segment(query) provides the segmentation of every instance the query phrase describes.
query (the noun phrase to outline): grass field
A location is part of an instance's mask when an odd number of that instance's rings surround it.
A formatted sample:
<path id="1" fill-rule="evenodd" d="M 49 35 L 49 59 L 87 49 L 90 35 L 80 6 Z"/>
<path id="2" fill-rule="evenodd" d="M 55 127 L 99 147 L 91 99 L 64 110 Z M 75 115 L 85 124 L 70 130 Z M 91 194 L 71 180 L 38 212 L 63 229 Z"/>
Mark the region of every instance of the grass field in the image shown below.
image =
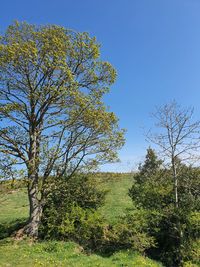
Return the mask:
<path id="1" fill-rule="evenodd" d="M 31 243 L 30 240 L 17 241 L 8 236 L 13 230 L 17 223 L 22 223 L 28 217 L 28 203 L 25 189 L 19 189 L 15 190 L 11 190 L 6 193 L 0 193 L 0 245 L 0 267 L 23 267 L 28 266 L 33 267 L 42 266 L 63 267 L 61 266 L 78 267 L 80 266 L 93 267 L 99 266 L 104 267 L 110 267 L 114 266 L 123 267 L 127 266 L 130 267 L 158 267 L 162 265 L 132 251 L 124 251 L 118 252 L 109 257 L 104 257 L 94 254 L 87 255 L 80 246 L 72 242 L 62 242 L 48 241 L 35 243 Z M 102 213 L 108 221 L 114 223 L 124 213 L 124 209 L 131 207 L 131 201 L 127 195 L 128 189 L 132 183 L 132 176 L 126 176 L 115 179 L 105 179 L 101 184 L 102 187 L 109 190 L 104 207 L 100 208 Z"/>
<path id="2" fill-rule="evenodd" d="M 124 215 L 125 211 L 125 209 L 133 207 L 132 206 L 132 202 L 128 195 L 128 190 L 131 186 L 132 185 L 133 177 L 132 175 L 126 175 L 126 176 L 114 179 L 111 179 L 106 182 L 103 183 L 104 187 L 108 190 L 108 193 L 106 197 L 105 205 L 100 209 L 102 213 L 103 216 L 111 223 L 115 223 L 119 217 L 120 216 Z"/>

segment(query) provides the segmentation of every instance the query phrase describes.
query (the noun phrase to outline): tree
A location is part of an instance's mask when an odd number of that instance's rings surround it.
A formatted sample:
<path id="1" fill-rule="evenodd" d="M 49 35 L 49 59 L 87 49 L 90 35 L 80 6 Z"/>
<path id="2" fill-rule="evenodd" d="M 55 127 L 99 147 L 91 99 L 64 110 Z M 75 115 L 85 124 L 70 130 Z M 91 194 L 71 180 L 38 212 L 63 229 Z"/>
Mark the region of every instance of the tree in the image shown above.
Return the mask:
<path id="1" fill-rule="evenodd" d="M 169 178 L 170 178 L 169 171 L 163 168 L 162 164 L 163 162 L 158 157 L 153 149 L 149 148 L 148 147 L 144 163 L 140 164 L 138 172 L 134 176 L 134 181 L 132 186 L 129 191 L 129 195 L 134 202 L 136 206 L 140 207 L 144 207 L 149 210 L 153 209 L 154 210 L 161 210 L 172 202 L 171 199 L 171 188 L 173 188 Z"/>
<path id="2" fill-rule="evenodd" d="M 116 161 L 117 157 L 117 151 L 124 143 L 123 131 L 118 126 L 118 120 L 113 112 L 109 112 L 103 103 L 102 98 L 109 90 L 109 86 L 115 82 L 116 72 L 110 64 L 100 60 L 99 45 L 94 38 L 90 38 L 88 33 L 78 33 L 56 25 L 38 26 L 15 22 L 13 25 L 9 26 L 6 32 L 0 39 L 0 84 L 1 88 L 0 95 L 0 153 L 16 159 L 15 163 L 26 169 L 28 184 L 28 194 L 30 206 L 29 220 L 23 231 L 30 236 L 37 237 L 47 190 L 48 178 L 53 175 L 58 177 L 65 176 L 71 178 L 75 172 L 86 167 L 91 168 L 103 163 Z"/>
<path id="3" fill-rule="evenodd" d="M 144 164 L 140 164 L 139 167 L 140 175 L 141 177 L 141 173 L 142 174 L 146 176 L 156 173 L 161 167 L 162 163 L 163 163 L 162 160 L 158 159 L 158 158 L 155 152 L 152 148 L 149 147 L 147 150 L 147 155 L 146 153 Z"/>
<path id="4" fill-rule="evenodd" d="M 178 188 L 178 166 L 183 160 L 187 160 L 190 164 L 197 155 L 197 152 L 199 148 L 200 144 L 200 121 L 193 121 L 193 108 L 189 108 L 185 109 L 181 107 L 174 101 L 170 103 L 159 107 L 158 107 L 153 115 L 153 116 L 156 121 L 156 125 L 161 131 L 155 134 L 151 132 L 147 133 L 147 138 L 159 147 L 163 156 L 167 157 L 171 165 L 174 184 L 174 199 L 176 208 L 178 208 L 179 203 Z"/>

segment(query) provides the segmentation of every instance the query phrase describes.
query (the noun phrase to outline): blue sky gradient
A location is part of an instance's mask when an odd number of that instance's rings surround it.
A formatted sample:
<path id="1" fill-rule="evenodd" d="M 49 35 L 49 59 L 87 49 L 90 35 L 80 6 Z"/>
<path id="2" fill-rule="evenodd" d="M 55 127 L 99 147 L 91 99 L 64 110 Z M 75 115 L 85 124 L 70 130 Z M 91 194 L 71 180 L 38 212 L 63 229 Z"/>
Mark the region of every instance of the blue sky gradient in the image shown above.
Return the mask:
<path id="1" fill-rule="evenodd" d="M 127 129 L 126 144 L 120 152 L 121 163 L 109 164 L 102 167 L 103 171 L 129 171 L 136 168 L 137 163 L 141 161 L 148 145 L 143 135 L 143 128 L 148 129 L 154 124 L 149 115 L 153 110 L 155 106 L 168 102 L 174 99 L 183 106 L 194 106 L 196 118 L 200 118 L 200 0 L 88 0 L 25 0 L 3 0 L 1 4 L 0 29 L 1 33 L 15 20 L 24 21 L 36 24 L 58 24 L 79 31 L 87 31 L 92 36 L 96 36 L 98 41 L 101 45 L 101 59 L 111 62 L 116 69 L 118 74 L 117 82 L 112 86 L 111 91 L 105 98 L 106 104 L 116 113 L 120 120 L 120 126 Z"/>

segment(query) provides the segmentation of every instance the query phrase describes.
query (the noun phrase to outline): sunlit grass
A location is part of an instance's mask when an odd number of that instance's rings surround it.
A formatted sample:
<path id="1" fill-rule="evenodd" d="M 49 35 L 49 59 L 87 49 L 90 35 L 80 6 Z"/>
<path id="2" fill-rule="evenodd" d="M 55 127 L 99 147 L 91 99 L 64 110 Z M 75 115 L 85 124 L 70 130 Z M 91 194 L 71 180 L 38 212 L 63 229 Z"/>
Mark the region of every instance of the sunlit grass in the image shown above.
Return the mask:
<path id="1" fill-rule="evenodd" d="M 157 263 L 136 253 L 129 251 L 116 253 L 109 257 L 104 257 L 94 254 L 89 255 L 82 252 L 80 247 L 76 244 L 71 242 L 57 242 L 51 241 L 32 244 L 27 241 L 15 242 L 3 239 L 5 241 L 0 243 L 1 247 L 0 253 L 0 257 L 1 261 L 0 266 L 4 267 L 9 266 L 23 267 L 30 266 L 62 267 L 66 266 L 75 267 L 87 266 L 85 267 L 94 267 L 98 266 L 103 267 L 112 267 L 117 266 L 122 267 L 126 266 L 135 267 L 157 267 L 162 266 Z"/>
<path id="2" fill-rule="evenodd" d="M 132 203 L 131 199 L 128 195 L 128 191 L 131 186 L 133 182 L 133 177 L 134 176 L 130 175 L 129 176 L 125 176 L 120 179 L 112 179 L 107 181 L 104 185 L 109 191 L 106 197 L 105 205 L 99 210 L 101 211 L 103 216 L 107 219 L 109 223 L 115 223 L 119 218 L 119 217 L 124 215 L 127 208 L 131 208 L 132 207 Z"/>
<path id="3" fill-rule="evenodd" d="M 25 188 L 21 189 L 11 190 L 3 194 L 2 192 L 0 195 L 0 223 L 7 223 L 8 221 L 12 221 L 18 219 L 24 219 L 28 217 L 28 200 L 26 190 Z"/>

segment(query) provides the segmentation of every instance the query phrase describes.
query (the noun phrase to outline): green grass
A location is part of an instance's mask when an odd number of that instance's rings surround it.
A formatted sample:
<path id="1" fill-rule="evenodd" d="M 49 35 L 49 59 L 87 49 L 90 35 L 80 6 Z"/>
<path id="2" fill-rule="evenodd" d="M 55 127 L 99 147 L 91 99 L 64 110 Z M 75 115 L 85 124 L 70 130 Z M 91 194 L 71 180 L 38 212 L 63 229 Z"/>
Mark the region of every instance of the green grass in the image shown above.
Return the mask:
<path id="1" fill-rule="evenodd" d="M 128 190 L 131 186 L 133 182 L 133 176 L 131 175 L 127 175 L 118 179 L 111 179 L 107 181 L 107 182 L 103 184 L 104 187 L 109 190 L 107 195 L 106 198 L 105 204 L 100 210 L 103 216 L 107 219 L 109 223 L 115 223 L 119 218 L 119 217 L 124 215 L 127 208 L 131 208 L 132 207 L 132 203 L 131 199 L 128 195 Z"/>
<path id="2" fill-rule="evenodd" d="M 24 224 L 28 217 L 28 202 L 26 190 L 23 188 L 24 189 L 10 190 L 11 191 L 6 190 L 4 194 L 1 190 L 0 195 L 0 239 L 10 236 L 14 231 L 22 225 Z"/>
<path id="3" fill-rule="evenodd" d="M 27 218 L 28 216 L 28 201 L 27 196 L 26 189 L 16 189 L 18 190 L 13 190 L 9 191 L 5 194 L 1 193 L 0 196 L 0 223 L 5 223 L 9 221 L 13 221 L 18 219 L 22 220 Z"/>
<path id="4" fill-rule="evenodd" d="M 24 222 L 28 216 L 28 202 L 25 189 L 18 189 L 16 190 L 7 190 L 5 194 L 0 190 L 0 255 L 0 267 L 23 267 L 27 266 L 34 267 L 43 266 L 54 267 L 58 266 L 75 267 L 83 266 L 90 267 L 94 267 L 98 266 L 103 267 L 126 267 L 161 267 L 162 265 L 132 251 L 124 251 L 118 252 L 109 257 L 103 257 L 94 253 L 89 255 L 85 253 L 79 245 L 71 242 L 62 242 L 48 241 L 35 243 L 31 243 L 30 240 L 16 241 L 9 237 L 8 237 L 16 227 L 16 225 Z M 127 194 L 128 190 L 132 183 L 132 177 L 127 175 L 116 178 L 109 179 L 109 177 L 105 177 L 100 184 L 102 188 L 109 189 L 105 204 L 101 211 L 108 221 L 112 223 L 117 221 L 118 217 L 124 214 L 124 209 L 132 206 L 131 201 Z"/>
<path id="5" fill-rule="evenodd" d="M 162 267 L 159 264 L 151 260 L 131 251 L 121 252 L 116 253 L 109 257 L 103 257 L 95 254 L 87 255 L 82 252 L 80 247 L 76 244 L 71 242 L 53 242 L 53 241 L 37 243 L 33 244 L 29 244 L 28 241 L 14 242 L 8 240 L 4 240 L 4 242 L 1 242 L 0 259 L 1 259 L 0 266 L 3 267 L 21 267 L 32 266 L 36 267 L 39 266 L 54 267 L 59 266 L 80 267 L 78 266 L 94 267 L 98 266 L 105 267 L 112 267 L 116 266 L 123 267 L 127 266 L 132 267 Z"/>

